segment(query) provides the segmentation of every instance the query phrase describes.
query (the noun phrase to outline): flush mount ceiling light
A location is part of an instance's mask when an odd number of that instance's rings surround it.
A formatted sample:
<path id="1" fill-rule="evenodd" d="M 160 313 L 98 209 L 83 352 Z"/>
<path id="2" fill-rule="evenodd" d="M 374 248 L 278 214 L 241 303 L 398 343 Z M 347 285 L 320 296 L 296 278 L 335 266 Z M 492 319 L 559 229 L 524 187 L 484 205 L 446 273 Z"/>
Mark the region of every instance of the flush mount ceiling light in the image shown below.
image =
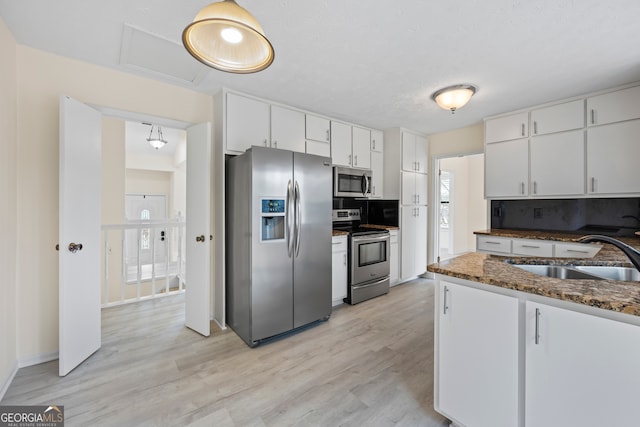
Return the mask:
<path id="1" fill-rule="evenodd" d="M 434 92 L 431 97 L 440 107 L 453 113 L 458 109 L 466 105 L 471 98 L 476 93 L 477 88 L 472 85 L 462 84 L 447 87 Z"/>
<path id="2" fill-rule="evenodd" d="M 240 6 L 233 0 L 226 0 L 210 4 L 201 10 L 195 17 L 193 22 L 184 29 L 182 36 L 183 43 L 188 52 L 198 60 L 208 66 L 222 71 L 234 73 L 254 73 L 265 69 L 274 61 L 274 51 L 261 26 L 255 18 L 245 9 Z"/>
<path id="3" fill-rule="evenodd" d="M 165 139 L 164 139 L 162 131 L 160 126 L 157 126 L 157 130 L 155 138 L 154 135 L 154 127 L 155 126 L 151 125 L 151 129 L 149 137 L 147 140 L 152 147 L 157 150 L 158 149 L 163 147 L 167 144 L 167 140 Z"/>

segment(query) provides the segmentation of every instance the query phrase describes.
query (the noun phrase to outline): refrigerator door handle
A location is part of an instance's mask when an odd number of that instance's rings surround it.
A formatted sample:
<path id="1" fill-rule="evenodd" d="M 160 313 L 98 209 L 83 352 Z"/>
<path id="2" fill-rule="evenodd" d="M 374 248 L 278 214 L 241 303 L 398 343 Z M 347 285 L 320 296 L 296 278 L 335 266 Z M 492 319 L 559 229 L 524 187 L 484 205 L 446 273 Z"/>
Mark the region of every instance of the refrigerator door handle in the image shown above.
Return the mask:
<path id="1" fill-rule="evenodd" d="M 292 237 L 293 230 L 291 224 L 291 212 L 292 204 L 291 200 L 292 196 L 292 182 L 293 181 L 289 180 L 287 186 L 287 190 L 285 212 L 286 240 L 288 255 L 288 257 L 292 258 L 293 248 L 292 246 L 293 242 L 293 235 Z"/>
<path id="2" fill-rule="evenodd" d="M 294 225 L 296 237 L 295 248 L 295 256 L 297 257 L 299 253 L 300 246 L 301 230 L 301 221 L 300 196 L 300 191 L 298 182 L 296 180 L 295 185 L 295 190 L 294 194 L 296 219 L 295 220 L 295 225 Z"/>

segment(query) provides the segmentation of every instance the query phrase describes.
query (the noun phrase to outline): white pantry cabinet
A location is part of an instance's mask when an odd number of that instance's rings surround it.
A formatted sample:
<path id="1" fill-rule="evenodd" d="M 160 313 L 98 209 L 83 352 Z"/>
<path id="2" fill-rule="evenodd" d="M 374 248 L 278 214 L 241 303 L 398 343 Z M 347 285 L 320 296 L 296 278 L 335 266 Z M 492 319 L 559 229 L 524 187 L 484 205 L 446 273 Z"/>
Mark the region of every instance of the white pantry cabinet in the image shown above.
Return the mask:
<path id="1" fill-rule="evenodd" d="M 640 156 L 640 120 L 633 120 L 624 122 L 591 127 L 587 131 L 587 190 L 589 194 L 613 194 L 640 193 L 640 166 L 638 160 Z"/>
<path id="2" fill-rule="evenodd" d="M 332 239 L 332 305 L 334 306 L 342 303 L 347 294 L 348 267 L 347 252 L 347 236 L 334 236 Z"/>
<path id="3" fill-rule="evenodd" d="M 331 121 L 331 145 L 332 163 L 335 165 L 348 167 L 352 167 L 352 133 L 351 126 L 342 122 Z"/>
<path id="4" fill-rule="evenodd" d="M 534 197 L 555 196 L 577 196 L 585 194 L 585 154 L 584 131 L 580 129 L 567 132 L 548 134 L 530 138 L 530 155 L 531 193 Z"/>
<path id="5" fill-rule="evenodd" d="M 528 184 L 529 180 L 528 172 L 529 166 L 528 139 L 516 139 L 516 140 L 487 144 L 485 147 L 485 198 L 503 198 L 508 197 L 521 198 L 527 196 L 529 192 Z"/>
<path id="6" fill-rule="evenodd" d="M 402 170 L 407 171 L 423 173 L 427 173 L 428 167 L 428 146 L 427 139 L 422 136 L 405 131 L 402 131 Z"/>
<path id="7" fill-rule="evenodd" d="M 615 91 L 587 98 L 587 123 L 589 127 L 635 119 L 640 118 L 640 86 L 637 86 Z"/>
<path id="8" fill-rule="evenodd" d="M 371 198 L 383 198 L 383 176 L 384 172 L 383 157 L 383 153 L 379 152 L 372 151 L 370 154 L 371 158 L 371 169 L 372 173 L 371 186 Z"/>
<path id="9" fill-rule="evenodd" d="M 306 151 L 305 136 L 305 114 L 299 111 L 290 109 L 275 105 L 271 105 L 271 147 L 275 148 L 295 151 L 304 153 Z"/>
<path id="10" fill-rule="evenodd" d="M 427 205 L 427 175 L 418 173 L 408 172 L 401 172 L 402 178 L 402 190 L 401 205 Z"/>
<path id="11" fill-rule="evenodd" d="M 633 325 L 538 303 L 526 301 L 526 323 L 525 427 L 570 426 L 592 427 L 609 426 L 629 426 L 638 424 L 637 405 L 637 388 L 640 375 L 640 327 Z"/>
<path id="12" fill-rule="evenodd" d="M 435 406 L 438 411 L 458 424 L 469 427 L 482 426 L 493 426 L 514 427 L 519 425 L 519 410 L 518 385 L 519 356 L 518 302 L 517 298 L 492 293 L 444 281 L 438 281 L 435 310 L 436 320 Z"/>
<path id="13" fill-rule="evenodd" d="M 413 278 L 426 272 L 427 262 L 427 206 L 401 206 L 401 229 L 402 233 L 401 244 L 401 268 L 400 273 L 402 280 Z"/>
<path id="14" fill-rule="evenodd" d="M 528 128 L 528 112 L 523 112 L 492 119 L 485 120 L 485 140 L 487 144 L 503 141 L 507 141 L 517 139 L 529 137 Z"/>
<path id="15" fill-rule="evenodd" d="M 241 153 L 245 151 L 253 145 L 268 146 L 270 138 L 270 106 L 268 103 L 233 93 L 226 93 L 226 146 L 227 150 Z"/>
<path id="16" fill-rule="evenodd" d="M 378 130 L 371 130 L 371 151 L 374 152 L 378 152 L 382 153 L 384 149 L 384 141 L 383 132 Z"/>

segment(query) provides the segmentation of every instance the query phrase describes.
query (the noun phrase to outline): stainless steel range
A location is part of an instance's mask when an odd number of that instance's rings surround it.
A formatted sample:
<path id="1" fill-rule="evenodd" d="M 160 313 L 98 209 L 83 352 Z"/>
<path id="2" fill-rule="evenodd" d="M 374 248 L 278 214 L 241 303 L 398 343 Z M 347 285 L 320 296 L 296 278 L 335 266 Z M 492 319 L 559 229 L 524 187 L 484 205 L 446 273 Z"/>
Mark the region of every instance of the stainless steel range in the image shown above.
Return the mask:
<path id="1" fill-rule="evenodd" d="M 349 262 L 349 268 L 347 298 L 343 299 L 346 303 L 355 304 L 389 292 L 389 281 L 390 265 L 389 261 L 390 247 L 390 231 L 368 228 L 360 226 L 361 215 L 359 209 L 338 209 L 333 211 L 333 228 L 349 232 L 348 258 Z"/>

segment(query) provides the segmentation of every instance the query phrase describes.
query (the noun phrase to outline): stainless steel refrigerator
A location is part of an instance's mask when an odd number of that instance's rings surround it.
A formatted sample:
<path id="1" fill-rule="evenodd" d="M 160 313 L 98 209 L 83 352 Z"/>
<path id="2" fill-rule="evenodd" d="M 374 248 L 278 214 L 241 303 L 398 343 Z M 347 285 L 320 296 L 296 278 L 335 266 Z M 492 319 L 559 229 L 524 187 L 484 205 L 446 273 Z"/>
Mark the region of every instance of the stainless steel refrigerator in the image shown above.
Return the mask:
<path id="1" fill-rule="evenodd" d="M 289 151 L 255 146 L 238 156 L 227 159 L 226 194 L 226 316 L 228 325 L 250 346 L 255 346 L 262 340 L 284 333 L 319 320 L 327 320 L 331 313 L 331 275 L 332 177 L 331 162 L 329 158 Z"/>

